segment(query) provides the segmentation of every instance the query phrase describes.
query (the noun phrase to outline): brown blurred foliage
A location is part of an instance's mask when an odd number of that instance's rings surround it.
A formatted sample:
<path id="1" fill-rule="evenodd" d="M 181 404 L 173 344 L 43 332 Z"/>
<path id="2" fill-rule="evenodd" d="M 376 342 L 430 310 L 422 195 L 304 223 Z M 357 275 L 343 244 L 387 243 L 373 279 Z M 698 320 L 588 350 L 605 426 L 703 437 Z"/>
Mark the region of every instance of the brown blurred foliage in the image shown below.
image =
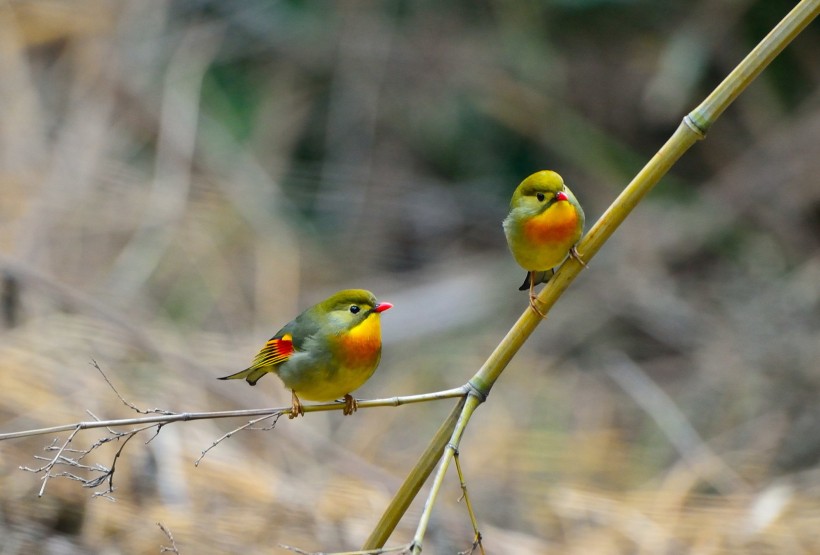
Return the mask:
<path id="1" fill-rule="evenodd" d="M 523 275 L 507 252 L 500 226 L 512 190 L 525 175 L 544 167 L 560 171 L 594 220 L 677 124 L 793 5 L 785 0 L 433 2 L 180 1 L 12 0 L 0 3 L 0 349 L 0 431 L 14 431 L 90 419 L 136 416 L 118 401 L 89 361 L 97 360 L 124 396 L 141 407 L 186 411 L 285 405 L 289 397 L 274 377 L 254 389 L 213 379 L 244 366 L 268 336 L 307 305 L 342 287 L 366 287 L 397 306 L 383 318 L 386 345 L 381 369 L 358 395 L 375 398 L 455 387 L 468 379 L 528 303 L 516 288 Z M 818 97 L 820 36 L 815 23 L 787 49 L 638 209 L 578 280 L 508 369 L 464 438 L 461 458 L 486 544 L 491 553 L 808 553 L 820 551 L 820 408 L 820 103 Z M 169 542 L 155 523 L 171 529 L 181 553 L 272 553 L 280 542 L 308 549 L 353 549 L 360 545 L 448 407 L 447 403 L 361 411 L 351 418 L 326 413 L 235 436 L 193 467 L 199 452 L 237 422 L 207 422 L 167 425 L 155 439 L 130 442 L 118 466 L 114 504 L 67 480 L 53 480 L 40 500 L 38 477 L 18 470 L 50 443 L 46 437 L 0 443 L 0 541 L 2 554 L 155 553 Z M 471 532 L 454 475 L 427 536 L 424 553 L 452 553 L 469 547 Z M 417 502 L 390 544 L 409 541 L 420 507 Z M 74 442 L 85 447 L 100 435 L 83 431 Z"/>

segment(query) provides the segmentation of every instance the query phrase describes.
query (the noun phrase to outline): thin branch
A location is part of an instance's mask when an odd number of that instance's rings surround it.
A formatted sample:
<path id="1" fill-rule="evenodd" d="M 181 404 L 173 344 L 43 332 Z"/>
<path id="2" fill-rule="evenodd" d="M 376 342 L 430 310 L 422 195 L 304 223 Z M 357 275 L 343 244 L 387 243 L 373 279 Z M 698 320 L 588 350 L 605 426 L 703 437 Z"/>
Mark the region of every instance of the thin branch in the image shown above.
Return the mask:
<path id="1" fill-rule="evenodd" d="M 112 390 L 122 403 L 138 413 L 143 414 L 163 414 L 168 415 L 175 414 L 169 411 L 157 408 L 147 410 L 141 409 L 132 403 L 126 400 L 119 392 L 96 361 L 97 360 L 92 359 L 92 364 L 98 371 Z"/>
<path id="2" fill-rule="evenodd" d="M 74 430 L 75 428 L 84 429 L 125 426 L 156 423 L 166 424 L 183 421 L 246 417 L 272 415 L 279 413 L 290 413 L 290 407 L 280 407 L 279 408 L 249 409 L 222 411 L 174 413 L 165 413 L 137 418 L 88 421 L 37 429 L 14 432 L 0 433 L 0 441 L 25 437 L 51 434 Z M 426 402 L 451 398 L 464 397 L 469 389 L 465 386 L 423 394 L 393 397 L 371 400 L 358 400 L 358 409 L 378 407 L 395 407 L 407 404 Z M 305 413 L 314 412 L 340 410 L 346 406 L 344 402 L 329 403 L 304 406 Z"/>
<path id="3" fill-rule="evenodd" d="M 32 469 L 28 467 L 18 467 L 22 470 L 28 471 L 36 473 L 44 472 L 42 479 L 42 484 L 37 497 L 42 497 L 49 478 L 55 477 L 51 473 L 52 469 L 58 462 L 63 453 L 74 438 L 81 428 L 77 427 L 70 435 L 47 464 L 37 469 Z M 56 441 L 56 440 L 48 447 L 44 449 L 48 451 L 52 449 Z"/>
<path id="4" fill-rule="evenodd" d="M 158 526 L 167 537 L 171 543 L 170 547 L 165 546 L 161 546 L 160 553 L 174 553 L 177 555 L 181 555 L 177 547 L 174 539 L 171 533 L 161 522 L 157 522 Z"/>
<path id="5" fill-rule="evenodd" d="M 343 552 L 310 552 L 296 547 L 283 544 L 279 544 L 278 546 L 284 549 L 291 551 L 300 555 L 379 555 L 389 553 L 396 553 L 400 554 L 410 553 L 412 548 L 412 544 L 387 548 L 378 548 L 370 550 L 363 550 Z"/>
<path id="6" fill-rule="evenodd" d="M 464 500 L 474 532 L 474 538 L 472 543 L 470 549 L 458 553 L 458 555 L 471 555 L 478 547 L 481 554 L 485 555 L 484 548 L 482 542 L 482 536 L 478 528 L 477 519 L 470 500 L 465 479 L 460 463 L 459 456 L 460 452 L 456 447 L 453 452 L 453 458 L 459 479 L 460 485 L 462 492 L 462 496 L 459 501 Z"/>
<path id="7" fill-rule="evenodd" d="M 107 482 L 107 488 L 92 495 L 113 499 L 114 486 L 113 481 L 117 462 L 129 441 L 144 430 L 155 429 L 155 433 L 145 443 L 151 442 L 160 432 L 163 426 L 173 422 L 195 420 L 253 416 L 257 417 L 223 435 L 202 451 L 195 463 L 197 467 L 209 451 L 226 439 L 245 429 L 271 430 L 275 427 L 281 415 L 290 412 L 290 408 L 275 408 L 195 413 L 175 413 L 159 409 L 144 411 L 127 401 L 116 389 L 97 363 L 93 362 L 94 367 L 98 369 L 117 396 L 125 405 L 141 414 L 148 414 L 142 417 L 113 420 L 102 420 L 90 411 L 86 411 L 94 420 L 67 425 L 33 430 L 0 434 L 0 440 L 68 431 L 72 432 L 58 448 L 56 439 L 46 447 L 45 451 L 57 451 L 52 458 L 35 455 L 35 459 L 47 462 L 39 468 L 20 466 L 21 470 L 38 474 L 44 473 L 39 496 L 43 496 L 48 479 L 62 477 L 81 482 L 83 487 L 96 488 Z M 465 396 L 470 388 L 464 387 L 424 394 L 373 400 L 363 400 L 359 402 L 359 407 L 393 406 Z M 115 453 L 110 467 L 98 464 L 93 465 L 83 464 L 83 459 L 102 445 L 125 438 Z M 70 449 L 69 445 L 81 429 L 105 428 L 109 435 L 99 438 L 86 449 Z M 310 405 L 305 407 L 306 412 L 338 410 L 344 407 L 344 401 L 319 405 Z M 52 470 L 59 464 L 96 476 L 90 477 L 70 471 L 56 473 Z M 273 418 L 271 425 L 261 428 L 253 428 L 256 424 Z M 125 432 L 119 432 L 114 429 L 123 426 L 137 426 Z"/>
<path id="8" fill-rule="evenodd" d="M 195 461 L 194 465 L 198 467 L 199 464 L 208 452 L 223 441 L 231 437 L 238 432 L 249 428 L 258 423 L 267 419 L 274 418 L 274 422 L 269 426 L 261 429 L 266 430 L 272 430 L 284 412 L 277 412 L 272 414 L 266 415 L 249 421 L 243 425 L 236 428 L 226 433 L 216 440 L 207 448 L 201 451 L 200 457 Z"/>
<path id="9" fill-rule="evenodd" d="M 117 462 L 128 442 L 136 435 L 148 429 L 163 426 L 159 424 L 151 424 L 125 432 L 119 432 L 109 429 L 110 436 L 101 438 L 85 449 L 68 449 L 69 445 L 81 428 L 76 428 L 63 444 L 58 448 L 55 441 L 45 448 L 46 451 L 58 451 L 52 458 L 35 455 L 35 459 L 49 462 L 38 468 L 20 466 L 21 470 L 38 474 L 43 473 L 43 483 L 37 496 L 42 497 L 48 480 L 52 478 L 62 477 L 81 482 L 84 488 L 96 488 L 107 481 L 108 485 L 107 490 L 93 493 L 94 497 L 101 496 L 113 500 L 112 494 L 114 490 L 113 479 Z M 110 467 L 99 464 L 89 465 L 80 462 L 92 452 L 105 444 L 122 438 L 126 438 L 116 452 Z M 66 466 L 90 473 L 100 473 L 94 478 L 84 477 L 76 473 L 66 471 L 54 474 L 53 469 L 59 465 Z M 76 456 L 67 456 L 68 452 Z"/>
<path id="10" fill-rule="evenodd" d="M 38 460 L 48 461 L 40 468 L 20 467 L 24 471 L 44 474 L 39 496 L 43 496 L 48 480 L 55 477 L 63 477 L 81 482 L 83 487 L 96 488 L 107 482 L 107 489 L 97 492 L 92 495 L 113 499 L 114 486 L 113 481 L 117 462 L 129 441 L 139 433 L 153 428 L 157 431 L 145 443 L 151 442 L 160 432 L 162 427 L 172 422 L 248 416 L 259 416 L 223 435 L 202 451 L 195 463 L 197 467 L 209 451 L 228 438 L 245 429 L 271 430 L 275 427 L 282 414 L 289 413 L 291 408 L 276 408 L 196 413 L 177 413 L 156 409 L 144 417 L 114 420 L 102 420 L 90 411 L 86 411 L 94 420 L 69 425 L 33 430 L 0 434 L 0 440 L 67 431 L 72 431 L 64 443 L 58 447 L 56 438 L 45 451 L 57 451 L 53 457 L 34 456 Z M 465 396 L 470 388 L 464 387 L 424 394 L 374 400 L 360 401 L 359 406 L 365 408 L 380 406 L 392 406 Z M 125 438 L 115 454 L 110 467 L 98 464 L 86 465 L 81 461 L 92 452 L 107 443 Z M 85 449 L 70 449 L 69 445 L 81 429 L 106 428 L 108 435 L 99 439 Z M 338 410 L 344 407 L 344 402 L 305 406 L 306 412 Z M 117 396 L 125 405 L 142 414 L 146 413 L 122 397 L 95 362 L 94 366 L 99 370 Z M 91 474 L 99 474 L 92 478 L 72 472 L 53 473 L 56 465 L 63 465 Z M 261 428 L 253 428 L 256 424 L 273 418 L 271 425 Z M 124 432 L 119 432 L 114 429 L 123 426 L 138 426 Z"/>
<path id="11" fill-rule="evenodd" d="M 116 464 L 128 442 L 139 433 L 155 426 L 151 425 L 129 432 L 127 436 L 115 454 L 111 465 L 105 473 L 93 480 L 83 482 L 83 486 L 89 488 L 94 488 L 100 486 L 104 481 L 108 481 L 108 488 L 103 492 L 96 492 L 92 495 L 95 497 L 101 496 L 114 500 L 111 495 L 114 491 L 113 479 L 116 468 Z"/>
<path id="12" fill-rule="evenodd" d="M 478 548 L 483 555 L 485 554 L 482 542 L 482 537 L 480 533 L 477 533 L 472 544 L 470 548 L 466 550 L 458 552 L 457 555 L 471 555 Z"/>

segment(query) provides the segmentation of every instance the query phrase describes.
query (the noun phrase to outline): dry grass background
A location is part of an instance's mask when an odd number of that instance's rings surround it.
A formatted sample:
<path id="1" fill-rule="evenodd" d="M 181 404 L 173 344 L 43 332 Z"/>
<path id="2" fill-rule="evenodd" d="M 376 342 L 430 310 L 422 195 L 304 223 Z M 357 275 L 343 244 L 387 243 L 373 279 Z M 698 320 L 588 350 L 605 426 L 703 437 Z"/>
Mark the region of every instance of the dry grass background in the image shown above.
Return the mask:
<path id="1" fill-rule="evenodd" d="M 789 1 L 603 2 L 271 2 L 35 0 L 0 2 L 0 254 L 3 330 L 0 340 L 0 431 L 14 431 L 88 419 L 86 409 L 103 418 L 131 417 L 89 362 L 97 360 L 125 397 L 141 407 L 188 411 L 285 405 L 289 397 L 274 377 L 254 389 L 213 379 L 244 366 L 266 338 L 301 309 L 341 287 L 366 287 L 397 306 L 383 318 L 386 345 L 381 369 L 358 395 L 377 398 L 458 386 L 468 379 L 527 304 L 516 288 L 523 275 L 506 252 L 500 226 L 512 188 L 532 170 L 559 169 L 594 220 L 679 121 L 791 6 Z M 816 23 L 787 50 L 634 214 L 573 286 L 502 377 L 465 436 L 461 458 L 487 547 L 491 553 L 813 553 L 820 551 L 820 363 L 820 104 L 818 96 L 820 39 Z M 181 553 L 273 553 L 278 543 L 328 551 L 358 547 L 450 405 L 443 403 L 361 411 L 353 419 L 324 413 L 231 438 L 193 467 L 199 452 L 239 421 L 167 425 L 152 442 L 131 441 L 118 465 L 116 502 L 95 498 L 73 481 L 53 479 L 40 500 L 38 477 L 20 471 L 50 440 L 42 437 L 0 443 L 0 553 L 154 553 L 169 543 L 155 523 L 160 521 L 172 531 Z M 468 548 L 472 532 L 453 476 L 427 536 L 424 553 L 453 553 Z M 420 507 L 417 502 L 390 543 L 409 541 Z M 84 431 L 75 442 L 86 446 L 100 435 Z"/>

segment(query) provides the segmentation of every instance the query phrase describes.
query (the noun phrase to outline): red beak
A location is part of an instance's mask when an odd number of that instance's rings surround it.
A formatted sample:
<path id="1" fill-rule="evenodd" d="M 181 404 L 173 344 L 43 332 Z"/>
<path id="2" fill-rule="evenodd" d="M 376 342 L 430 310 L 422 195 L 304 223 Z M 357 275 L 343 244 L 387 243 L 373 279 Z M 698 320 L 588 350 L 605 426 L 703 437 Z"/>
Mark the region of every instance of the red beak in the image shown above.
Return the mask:
<path id="1" fill-rule="evenodd" d="M 567 201 L 568 197 L 566 193 L 562 191 L 560 191 L 554 195 L 556 196 L 554 197 L 556 201 Z"/>
<path id="2" fill-rule="evenodd" d="M 380 313 L 389 309 L 393 307 L 393 304 L 392 304 L 388 302 L 382 302 L 378 304 L 377 304 L 374 310 L 376 313 Z"/>

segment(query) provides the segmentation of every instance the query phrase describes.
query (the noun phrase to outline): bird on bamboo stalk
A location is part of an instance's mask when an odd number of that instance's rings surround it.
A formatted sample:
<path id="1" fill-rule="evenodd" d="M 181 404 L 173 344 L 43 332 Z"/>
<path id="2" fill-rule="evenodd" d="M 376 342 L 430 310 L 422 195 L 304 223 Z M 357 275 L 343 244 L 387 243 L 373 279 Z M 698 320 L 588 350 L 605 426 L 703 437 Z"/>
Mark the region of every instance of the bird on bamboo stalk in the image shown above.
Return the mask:
<path id="1" fill-rule="evenodd" d="M 359 289 L 342 290 L 307 309 L 277 332 L 261 349 L 247 369 L 218 379 L 244 379 L 252 386 L 267 373 L 275 373 L 292 393 L 292 405 L 289 419 L 305 414 L 301 400 L 328 401 L 343 398 L 345 403 L 343 413 L 348 416 L 357 410 L 357 401 L 349 394 L 370 379 L 379 364 L 381 353 L 380 314 L 394 306 L 388 302 L 379 302 L 371 292 Z"/>
<path id="2" fill-rule="evenodd" d="M 528 272 L 519 290 L 529 290 L 530 306 L 539 316 L 545 316 L 536 305 L 535 286 L 548 281 L 568 255 L 578 260 L 582 265 L 586 266 L 575 247 L 582 234 L 585 221 L 584 212 L 576 198 L 559 174 L 553 171 L 543 170 L 530 175 L 519 184 L 512 197 L 509 214 L 503 222 L 503 227 L 509 247 L 517 263 Z"/>

